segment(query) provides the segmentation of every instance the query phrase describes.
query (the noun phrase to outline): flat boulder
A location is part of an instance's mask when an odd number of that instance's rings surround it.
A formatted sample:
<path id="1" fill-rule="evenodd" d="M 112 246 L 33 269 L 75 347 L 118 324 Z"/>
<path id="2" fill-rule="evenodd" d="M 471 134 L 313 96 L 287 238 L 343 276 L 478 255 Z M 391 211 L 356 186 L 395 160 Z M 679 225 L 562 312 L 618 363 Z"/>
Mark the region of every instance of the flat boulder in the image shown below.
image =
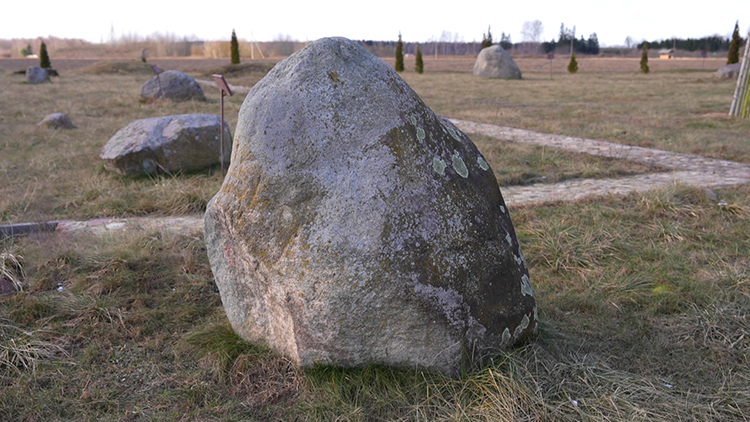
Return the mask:
<path id="1" fill-rule="evenodd" d="M 73 123 L 69 116 L 63 113 L 54 113 L 45 117 L 42 121 L 38 123 L 38 126 L 56 129 L 75 129 L 76 127 Z"/>
<path id="2" fill-rule="evenodd" d="M 204 92 L 199 84 L 190 76 L 180 71 L 174 70 L 168 70 L 152 78 L 141 87 L 140 96 L 145 99 L 168 99 L 177 102 L 190 101 L 188 100 L 204 101 L 206 100 Z"/>
<path id="3" fill-rule="evenodd" d="M 42 83 L 46 81 L 50 78 L 49 72 L 45 69 L 39 66 L 31 66 L 27 68 L 25 75 L 28 83 L 33 84 L 37 84 Z"/>
<path id="4" fill-rule="evenodd" d="M 475 362 L 532 335 L 537 326 L 536 305 L 526 263 L 492 169 L 471 140 L 447 120 L 433 113 L 392 68 L 356 43 L 343 38 L 327 38 L 313 42 L 274 67 L 248 94 L 240 111 L 231 164 L 222 187 L 209 204 L 205 215 L 205 238 L 210 262 L 228 319 L 237 334 L 250 341 L 263 342 L 303 367 L 319 364 L 349 367 L 377 364 L 433 370 L 456 376 L 471 354 Z"/>
<path id="5" fill-rule="evenodd" d="M 741 69 L 741 63 L 736 63 L 732 64 L 726 65 L 721 68 L 717 70 L 714 76 L 717 79 L 734 79 L 738 77 Z"/>
<path id="6" fill-rule="evenodd" d="M 510 55 L 499 45 L 492 45 L 481 50 L 475 62 L 473 73 L 474 76 L 489 78 L 510 79 L 521 79 L 522 75 L 521 70 Z"/>
<path id="7" fill-rule="evenodd" d="M 197 170 L 220 163 L 221 138 L 221 119 L 218 115 L 198 114 L 185 114 L 136 120 L 118 131 L 105 145 L 100 156 L 104 161 L 104 165 L 108 170 L 125 175 L 136 175 Z M 227 124 L 224 123 L 224 150 L 223 161 L 228 164 L 231 153 L 231 134 Z"/>

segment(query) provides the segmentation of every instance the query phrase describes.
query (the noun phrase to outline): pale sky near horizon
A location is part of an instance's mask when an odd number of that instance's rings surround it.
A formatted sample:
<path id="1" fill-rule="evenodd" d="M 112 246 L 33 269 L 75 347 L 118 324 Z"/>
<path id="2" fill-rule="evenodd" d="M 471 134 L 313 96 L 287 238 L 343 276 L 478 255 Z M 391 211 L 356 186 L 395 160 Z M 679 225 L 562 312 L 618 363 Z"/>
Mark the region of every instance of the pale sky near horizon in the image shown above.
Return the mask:
<path id="1" fill-rule="evenodd" d="M 524 4 L 484 0 L 473 0 L 431 3 L 384 0 L 362 3 L 340 0 L 260 2 L 215 1 L 211 2 L 135 0 L 120 3 L 85 0 L 39 0 L 33 3 L 34 13 L 29 4 L 21 1 L 6 1 L 0 10 L 4 17 L 0 26 L 0 39 L 48 37 L 79 38 L 94 42 L 108 42 L 114 29 L 115 39 L 125 35 L 149 36 L 156 33 L 190 37 L 201 40 L 228 40 L 234 28 L 240 40 L 270 41 L 285 35 L 301 42 L 331 36 L 341 36 L 356 40 L 396 40 L 400 31 L 405 41 L 422 42 L 440 39 L 444 31 L 463 41 L 481 40 L 489 25 L 496 42 L 502 32 L 510 33 L 512 42 L 522 42 L 521 30 L 524 22 L 540 20 L 545 28 L 542 37 L 545 42 L 558 37 L 561 23 L 570 28 L 576 27 L 576 38 L 587 37 L 596 32 L 601 46 L 624 45 L 627 36 L 636 41 L 678 38 L 699 38 L 716 34 L 729 37 L 738 20 L 741 34 L 746 37 L 750 26 L 750 2 L 746 0 L 718 0 L 690 5 L 683 1 L 634 0 L 622 1 L 579 0 L 571 2 L 541 0 Z"/>

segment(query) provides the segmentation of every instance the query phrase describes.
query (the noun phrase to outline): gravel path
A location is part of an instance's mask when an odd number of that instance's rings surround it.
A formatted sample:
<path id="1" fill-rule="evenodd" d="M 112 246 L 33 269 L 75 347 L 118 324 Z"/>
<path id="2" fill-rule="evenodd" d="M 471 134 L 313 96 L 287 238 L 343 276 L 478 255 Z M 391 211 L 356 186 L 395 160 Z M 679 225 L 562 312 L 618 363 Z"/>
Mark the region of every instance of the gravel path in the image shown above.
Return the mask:
<path id="1" fill-rule="evenodd" d="M 530 131 L 454 119 L 450 120 L 463 131 L 472 134 L 480 134 L 500 139 L 614 158 L 631 160 L 672 170 L 668 172 L 644 174 L 628 177 L 608 179 L 584 179 L 565 181 L 560 183 L 501 187 L 501 191 L 508 206 L 536 205 L 561 201 L 576 200 L 593 196 L 622 195 L 671 186 L 676 183 L 711 188 L 715 188 L 750 183 L 750 165 L 747 164 L 619 144 Z M 202 231 L 203 215 L 176 217 L 138 217 L 121 219 L 105 218 L 86 220 L 70 220 L 0 226 L 0 235 L 19 235 L 40 231 L 108 233 L 127 227 L 142 230 L 159 230 L 197 234 Z"/>

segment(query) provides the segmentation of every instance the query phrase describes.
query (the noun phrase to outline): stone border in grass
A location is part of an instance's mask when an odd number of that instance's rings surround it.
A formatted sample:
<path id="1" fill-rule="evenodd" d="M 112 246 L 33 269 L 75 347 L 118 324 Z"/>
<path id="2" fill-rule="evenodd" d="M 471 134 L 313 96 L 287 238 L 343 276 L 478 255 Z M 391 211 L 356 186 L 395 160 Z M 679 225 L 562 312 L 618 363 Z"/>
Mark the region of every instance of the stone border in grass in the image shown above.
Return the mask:
<path id="1" fill-rule="evenodd" d="M 571 180 L 554 184 L 536 184 L 524 186 L 501 186 L 501 191 L 506 202 L 511 207 L 581 199 L 592 196 L 605 196 L 611 194 L 625 194 L 667 187 L 679 183 L 696 186 L 717 188 L 741 184 L 750 183 L 750 165 L 748 164 L 620 144 L 561 135 L 548 134 L 456 119 L 449 119 L 465 133 L 475 133 L 498 139 L 579 152 L 594 155 L 634 161 L 649 165 L 672 169 L 672 171 L 646 174 L 620 178 Z"/>

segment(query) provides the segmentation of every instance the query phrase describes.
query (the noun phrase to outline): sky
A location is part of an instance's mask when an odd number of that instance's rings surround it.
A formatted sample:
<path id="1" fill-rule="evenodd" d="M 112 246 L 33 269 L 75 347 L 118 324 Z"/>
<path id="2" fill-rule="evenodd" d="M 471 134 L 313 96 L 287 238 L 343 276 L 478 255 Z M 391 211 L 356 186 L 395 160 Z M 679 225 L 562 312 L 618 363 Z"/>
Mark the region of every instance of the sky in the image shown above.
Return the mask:
<path id="1" fill-rule="evenodd" d="M 147 36 L 157 33 L 202 40 L 229 40 L 233 28 L 241 40 L 270 41 L 282 38 L 306 41 L 332 36 L 341 36 L 356 40 L 396 40 L 400 31 L 405 42 L 425 42 L 449 35 L 452 40 L 479 41 L 490 26 L 494 40 L 499 41 L 502 32 L 510 34 L 513 42 L 523 42 L 521 32 L 524 22 L 541 21 L 544 29 L 542 40 L 557 39 L 561 24 L 576 29 L 576 38 L 596 33 L 601 46 L 624 45 L 628 35 L 635 41 L 680 38 L 698 38 L 717 34 L 729 38 L 737 20 L 744 37 L 750 28 L 750 3 L 746 0 L 715 0 L 688 5 L 684 0 L 577 0 L 570 2 L 545 0 L 514 2 L 498 0 L 472 0 L 417 2 L 401 0 L 382 0 L 362 2 L 336 0 L 226 1 L 202 1 L 130 0 L 126 2 L 108 2 L 84 0 L 36 0 L 32 10 L 27 2 L 9 0 L 0 9 L 0 13 L 5 16 L 0 27 L 0 39 L 48 37 L 78 38 L 97 43 L 132 35 Z"/>

